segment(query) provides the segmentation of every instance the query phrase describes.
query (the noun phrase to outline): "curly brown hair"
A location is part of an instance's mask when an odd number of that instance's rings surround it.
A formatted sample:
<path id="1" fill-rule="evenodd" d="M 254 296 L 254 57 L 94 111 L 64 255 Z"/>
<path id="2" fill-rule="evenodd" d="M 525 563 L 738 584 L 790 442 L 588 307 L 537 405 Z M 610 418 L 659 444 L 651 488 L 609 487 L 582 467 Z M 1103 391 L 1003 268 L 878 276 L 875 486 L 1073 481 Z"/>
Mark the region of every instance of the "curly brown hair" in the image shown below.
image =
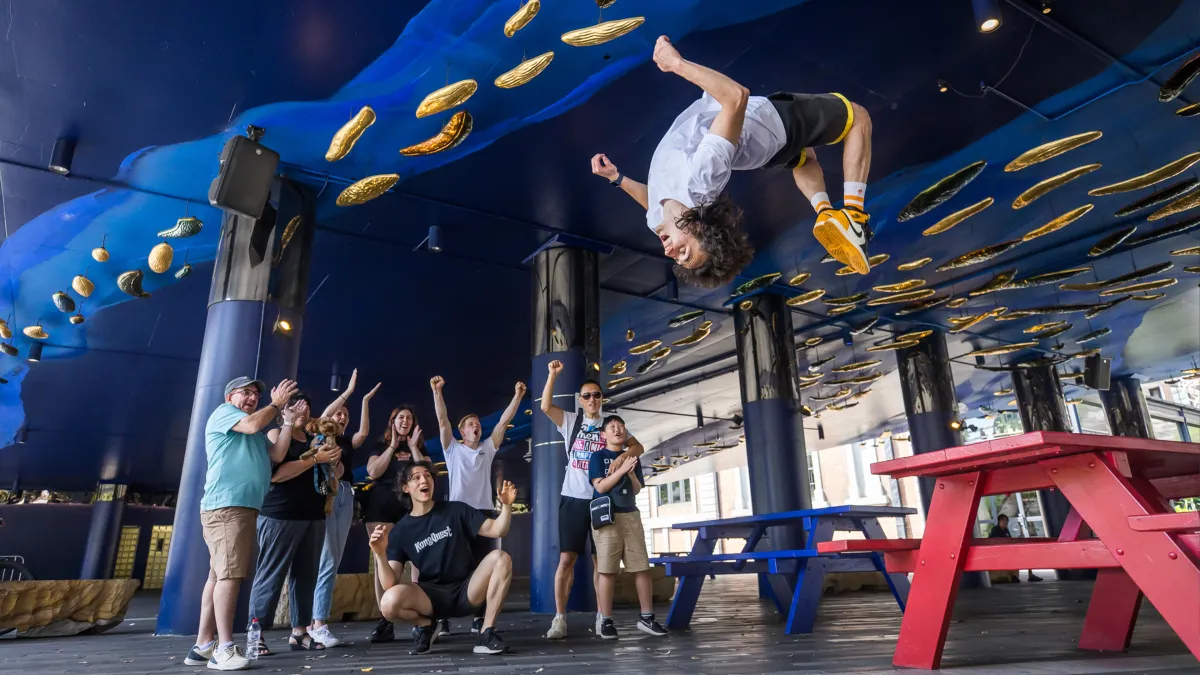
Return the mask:
<path id="1" fill-rule="evenodd" d="M 712 289 L 728 283 L 753 259 L 754 250 L 747 235 L 739 229 L 744 212 L 723 192 L 717 199 L 684 211 L 677 222 L 678 229 L 691 233 L 708 256 L 698 268 L 690 269 L 677 265 L 673 269 L 677 278 L 686 283 Z"/>

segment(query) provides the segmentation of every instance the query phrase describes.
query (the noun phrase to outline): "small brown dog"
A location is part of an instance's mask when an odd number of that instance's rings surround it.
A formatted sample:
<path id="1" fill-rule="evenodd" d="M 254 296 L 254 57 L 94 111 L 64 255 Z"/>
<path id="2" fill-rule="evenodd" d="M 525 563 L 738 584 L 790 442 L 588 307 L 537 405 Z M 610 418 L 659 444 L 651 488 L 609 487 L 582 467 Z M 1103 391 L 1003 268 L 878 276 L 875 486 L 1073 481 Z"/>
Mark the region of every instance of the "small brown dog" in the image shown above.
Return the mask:
<path id="1" fill-rule="evenodd" d="M 323 447 L 336 445 L 336 438 L 340 429 L 338 423 L 329 417 L 311 419 L 305 426 L 305 431 L 313 437 L 309 448 L 299 458 L 303 460 L 311 458 Z M 338 491 L 339 483 L 330 467 L 325 480 L 326 497 L 325 504 L 325 514 L 329 515 L 332 511 L 334 499 Z"/>

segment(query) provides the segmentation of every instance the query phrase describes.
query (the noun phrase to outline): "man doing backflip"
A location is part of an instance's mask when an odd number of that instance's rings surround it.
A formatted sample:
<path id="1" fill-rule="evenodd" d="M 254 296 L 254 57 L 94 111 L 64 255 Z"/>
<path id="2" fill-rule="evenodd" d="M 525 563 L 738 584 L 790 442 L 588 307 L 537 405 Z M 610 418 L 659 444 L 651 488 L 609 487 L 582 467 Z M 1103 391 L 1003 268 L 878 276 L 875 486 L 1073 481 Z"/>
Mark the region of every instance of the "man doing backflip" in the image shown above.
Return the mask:
<path id="1" fill-rule="evenodd" d="M 668 257 L 676 261 L 675 273 L 682 281 L 712 288 L 730 282 L 754 255 L 746 234 L 739 229 L 743 214 L 725 192 L 732 170 L 790 167 L 795 183 L 817 212 L 814 236 L 834 258 L 861 274 L 870 272 L 866 245 L 872 236 L 863 204 L 871 156 L 871 123 L 867 110 L 838 94 L 775 93 L 767 97 L 751 96 L 745 87 L 719 72 L 683 59 L 665 35 L 656 42 L 653 59 L 662 71 L 677 74 L 700 87 L 705 94 L 676 118 L 653 154 L 646 185 L 624 176 L 603 153 L 592 157 L 592 171 L 623 190 L 646 209 L 648 225 L 658 236 Z M 812 146 L 843 143 L 844 203 L 842 209 L 834 209 Z"/>
<path id="2" fill-rule="evenodd" d="M 478 654 L 502 654 L 508 648 L 493 627 L 508 591 L 512 575 L 511 557 L 501 550 L 493 550 L 478 563 L 472 552 L 472 542 L 476 537 L 501 538 L 508 534 L 516 491 L 513 483 L 505 481 L 496 494 L 501 507 L 498 517 L 488 519 L 478 510 L 464 503 L 451 501 L 435 502 L 432 466 L 427 460 L 404 464 L 395 488 L 405 502 L 411 502 L 411 511 L 388 532 L 386 525 L 377 525 L 370 535 L 370 545 L 376 561 L 376 574 L 384 590 L 380 603 L 381 612 L 386 620 L 408 622 L 418 627 L 410 654 L 425 654 L 436 637 L 436 619 L 471 616 L 483 604 L 487 607 L 478 641 L 473 651 Z M 419 571 L 420 581 L 415 583 L 398 582 L 397 578 L 408 560 Z"/>

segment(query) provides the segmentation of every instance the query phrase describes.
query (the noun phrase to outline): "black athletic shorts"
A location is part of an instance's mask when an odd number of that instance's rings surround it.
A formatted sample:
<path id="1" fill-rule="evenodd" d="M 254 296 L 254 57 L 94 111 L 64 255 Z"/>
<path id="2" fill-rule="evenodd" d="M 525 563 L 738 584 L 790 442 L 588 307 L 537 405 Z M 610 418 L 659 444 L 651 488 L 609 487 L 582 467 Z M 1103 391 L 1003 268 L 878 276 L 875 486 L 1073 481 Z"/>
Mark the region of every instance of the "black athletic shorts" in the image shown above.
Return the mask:
<path id="1" fill-rule="evenodd" d="M 590 500 L 564 496 L 560 496 L 559 525 L 560 552 L 569 553 L 574 553 L 582 555 L 587 552 L 587 546 L 592 540 L 590 506 Z M 596 550 L 593 542 L 592 551 Z"/>
<path id="2" fill-rule="evenodd" d="M 417 586 L 429 597 L 433 610 L 432 617 L 438 619 L 446 619 L 470 616 L 475 613 L 477 607 L 469 601 L 468 594 L 469 579 L 455 583 L 432 583 L 418 582 Z"/>
<path id="3" fill-rule="evenodd" d="M 843 140 L 853 123 L 854 117 L 850 102 L 840 94 L 801 94 L 781 92 L 767 96 L 782 119 L 786 134 L 786 145 L 764 166 L 794 168 L 804 162 L 804 149 L 814 146 L 835 144 Z"/>

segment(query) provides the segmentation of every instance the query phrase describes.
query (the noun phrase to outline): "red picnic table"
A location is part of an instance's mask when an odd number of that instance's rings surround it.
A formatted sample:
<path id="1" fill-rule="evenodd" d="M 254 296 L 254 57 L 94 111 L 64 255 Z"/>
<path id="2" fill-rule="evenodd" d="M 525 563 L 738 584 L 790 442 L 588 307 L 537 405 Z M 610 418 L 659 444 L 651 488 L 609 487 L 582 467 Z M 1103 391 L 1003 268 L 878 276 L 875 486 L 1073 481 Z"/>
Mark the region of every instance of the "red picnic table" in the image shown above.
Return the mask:
<path id="1" fill-rule="evenodd" d="M 1174 513 L 1167 500 L 1200 495 L 1200 444 L 1056 432 L 1035 432 L 876 463 L 871 473 L 896 478 L 915 476 L 936 478 L 923 539 L 830 541 L 817 545 L 821 553 L 884 552 L 887 571 L 914 573 L 893 662 L 898 667 L 938 669 L 962 572 L 1023 569 L 1099 569 L 1078 648 L 1119 652 L 1127 649 L 1144 594 L 1194 655 L 1200 660 L 1200 513 Z M 982 496 L 1056 487 L 1073 506 L 1059 538 L 972 539 L 978 505 Z"/>

